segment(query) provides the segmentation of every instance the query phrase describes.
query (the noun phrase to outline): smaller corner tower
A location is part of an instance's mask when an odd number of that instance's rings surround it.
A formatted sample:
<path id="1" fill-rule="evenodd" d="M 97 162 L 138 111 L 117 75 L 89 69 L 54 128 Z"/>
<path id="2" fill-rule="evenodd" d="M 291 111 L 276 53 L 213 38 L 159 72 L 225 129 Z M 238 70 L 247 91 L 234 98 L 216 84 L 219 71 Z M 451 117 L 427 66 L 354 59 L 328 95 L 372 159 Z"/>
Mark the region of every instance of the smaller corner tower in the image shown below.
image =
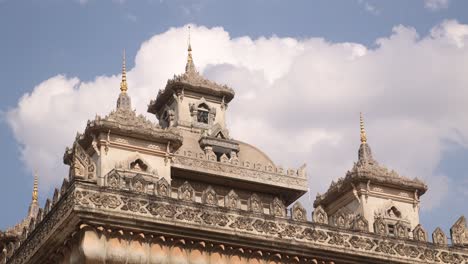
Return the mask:
<path id="1" fill-rule="evenodd" d="M 342 227 L 350 227 L 356 217 L 363 217 L 368 223 L 369 231 L 403 237 L 410 236 L 411 232 L 419 225 L 419 208 L 420 198 L 427 190 L 427 186 L 421 181 L 417 179 L 409 179 L 400 175 L 394 171 L 390 171 L 375 160 L 368 142 L 362 114 L 360 114 L 360 134 L 361 142 L 358 153 L 358 160 L 344 178 L 340 178 L 337 182 L 333 182 L 326 193 L 322 195 L 318 194 L 314 204 L 315 208 L 319 207 L 327 213 L 331 224 Z"/>

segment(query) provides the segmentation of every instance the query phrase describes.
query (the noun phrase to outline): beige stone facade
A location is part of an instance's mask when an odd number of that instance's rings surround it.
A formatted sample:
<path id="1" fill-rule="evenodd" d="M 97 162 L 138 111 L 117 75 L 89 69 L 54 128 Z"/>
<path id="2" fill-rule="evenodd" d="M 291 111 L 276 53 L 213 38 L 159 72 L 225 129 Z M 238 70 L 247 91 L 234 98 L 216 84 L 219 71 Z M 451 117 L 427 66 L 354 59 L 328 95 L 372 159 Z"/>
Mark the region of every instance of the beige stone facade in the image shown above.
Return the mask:
<path id="1" fill-rule="evenodd" d="M 196 71 L 190 48 L 185 73 L 174 77 L 149 105 L 148 112 L 155 114 L 160 123 L 155 124 L 132 110 L 124 63 L 121 87 L 116 109 L 108 115 L 89 121 L 83 134 L 78 134 L 71 148 L 66 148 L 63 161 L 70 166 L 69 175 L 42 208 L 32 210 L 19 227 L 0 233 L 0 263 L 198 263 L 468 263 L 468 231 L 465 218 L 461 217 L 451 229 L 451 244 L 440 229 L 435 230 L 430 241 L 426 232 L 419 222 L 419 197 L 427 191 L 427 185 L 416 179 L 408 179 L 386 169 L 374 160 L 362 125 L 362 142 L 356 164 L 342 179 L 332 184 L 326 193 L 317 196 L 311 217 L 297 199 L 306 193 L 308 184 L 305 166 L 294 169 L 286 169 L 276 164 L 263 152 L 251 145 L 232 138 L 226 125 L 226 110 L 235 93 L 231 88 L 207 80 Z"/>

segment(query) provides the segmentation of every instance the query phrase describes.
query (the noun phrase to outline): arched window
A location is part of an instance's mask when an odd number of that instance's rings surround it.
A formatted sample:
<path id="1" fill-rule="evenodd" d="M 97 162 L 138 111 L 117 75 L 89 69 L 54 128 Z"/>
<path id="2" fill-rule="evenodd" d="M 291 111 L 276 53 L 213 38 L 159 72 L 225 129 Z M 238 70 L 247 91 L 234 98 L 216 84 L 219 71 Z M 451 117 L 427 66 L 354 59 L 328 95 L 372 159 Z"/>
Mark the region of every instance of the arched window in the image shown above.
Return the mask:
<path id="1" fill-rule="evenodd" d="M 199 105 L 197 110 L 197 120 L 198 122 L 208 124 L 209 114 L 209 106 L 204 103 L 203 103 Z"/>

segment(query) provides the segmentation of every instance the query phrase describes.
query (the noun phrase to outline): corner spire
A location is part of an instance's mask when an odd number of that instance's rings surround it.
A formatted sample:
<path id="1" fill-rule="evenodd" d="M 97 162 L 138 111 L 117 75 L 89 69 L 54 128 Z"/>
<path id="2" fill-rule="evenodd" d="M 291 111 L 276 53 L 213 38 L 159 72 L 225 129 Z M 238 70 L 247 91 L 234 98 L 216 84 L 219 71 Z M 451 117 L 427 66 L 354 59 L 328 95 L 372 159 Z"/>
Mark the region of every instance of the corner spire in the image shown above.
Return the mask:
<path id="1" fill-rule="evenodd" d="M 360 116 L 360 134 L 361 142 L 362 144 L 366 144 L 367 142 L 367 137 L 364 124 L 364 121 L 363 116 L 361 111 Z"/>
<path id="2" fill-rule="evenodd" d="M 192 55 L 191 38 L 190 32 L 191 28 L 190 24 L 188 27 L 188 53 L 186 66 L 185 71 L 187 73 L 196 73 L 196 69 L 193 60 Z"/>
<path id="3" fill-rule="evenodd" d="M 131 100 L 127 92 L 128 88 L 127 84 L 126 67 L 126 63 L 125 48 L 123 52 L 122 73 L 122 78 L 120 86 L 121 93 L 120 94 L 117 101 L 117 110 L 130 111 L 131 111 Z"/>
<path id="4" fill-rule="evenodd" d="M 38 176 L 37 171 L 35 171 L 34 178 L 34 182 L 32 196 L 32 203 L 37 204 L 38 202 Z"/>
<path id="5" fill-rule="evenodd" d="M 367 143 L 367 135 L 365 130 L 363 114 L 361 112 L 360 114 L 360 132 L 361 144 L 358 153 L 358 165 L 366 165 L 368 164 L 373 165 L 377 165 L 377 163 L 373 158 L 372 152 L 370 147 Z"/>
<path id="6" fill-rule="evenodd" d="M 122 93 L 126 93 L 128 89 L 126 78 L 126 61 L 125 48 L 123 51 L 122 74 L 122 78 L 120 86 L 120 89 Z"/>

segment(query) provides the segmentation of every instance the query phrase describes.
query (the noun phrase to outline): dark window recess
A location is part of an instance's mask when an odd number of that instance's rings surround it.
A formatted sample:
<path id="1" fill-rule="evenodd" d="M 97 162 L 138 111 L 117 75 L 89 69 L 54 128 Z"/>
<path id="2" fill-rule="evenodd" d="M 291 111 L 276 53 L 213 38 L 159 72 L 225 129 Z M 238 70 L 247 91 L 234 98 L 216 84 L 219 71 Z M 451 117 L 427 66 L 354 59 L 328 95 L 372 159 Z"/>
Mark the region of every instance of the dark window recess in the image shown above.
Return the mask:
<path id="1" fill-rule="evenodd" d="M 208 124 L 208 113 L 209 115 L 208 111 L 201 109 L 199 109 L 198 112 L 197 116 L 197 120 L 198 122 Z"/>

